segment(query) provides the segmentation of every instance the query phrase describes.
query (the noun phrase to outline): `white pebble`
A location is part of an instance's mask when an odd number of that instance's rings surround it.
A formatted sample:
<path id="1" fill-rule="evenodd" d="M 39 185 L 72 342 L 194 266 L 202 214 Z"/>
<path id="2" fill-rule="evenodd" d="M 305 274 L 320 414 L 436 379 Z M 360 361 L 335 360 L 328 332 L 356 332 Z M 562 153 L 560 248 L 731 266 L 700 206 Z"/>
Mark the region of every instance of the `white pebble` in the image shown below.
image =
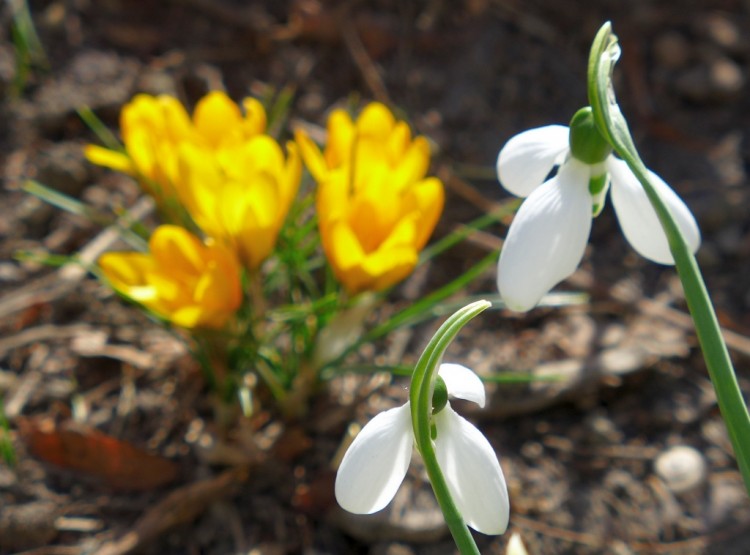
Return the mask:
<path id="1" fill-rule="evenodd" d="M 707 466 L 703 455 L 693 447 L 685 446 L 676 446 L 670 448 L 659 455 L 655 462 L 655 469 L 657 474 L 665 483 L 670 490 L 677 494 L 687 493 L 700 485 L 706 480 Z"/>

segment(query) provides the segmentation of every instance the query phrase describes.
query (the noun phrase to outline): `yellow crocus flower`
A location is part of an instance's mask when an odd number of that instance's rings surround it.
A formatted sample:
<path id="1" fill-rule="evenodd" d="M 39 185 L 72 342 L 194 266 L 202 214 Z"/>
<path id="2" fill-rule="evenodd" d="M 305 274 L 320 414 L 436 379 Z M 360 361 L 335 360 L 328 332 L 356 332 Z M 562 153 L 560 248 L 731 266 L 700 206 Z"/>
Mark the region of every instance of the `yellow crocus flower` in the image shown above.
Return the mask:
<path id="1" fill-rule="evenodd" d="M 197 103 L 192 119 L 178 100 L 168 95 L 153 96 L 145 94 L 136 95 L 121 111 L 120 124 L 125 151 L 116 151 L 94 145 L 86 145 L 85 154 L 89 161 L 139 178 L 145 190 L 161 204 L 168 200 L 178 198 L 178 152 L 181 144 L 188 143 L 204 150 L 207 157 L 232 147 L 264 132 L 266 125 L 266 116 L 264 108 L 257 100 L 250 98 L 243 100 L 244 116 L 238 106 L 224 92 L 212 91 L 205 96 Z"/>
<path id="2" fill-rule="evenodd" d="M 286 159 L 280 145 L 268 135 L 259 135 L 225 150 L 216 158 L 205 157 L 201 149 L 189 144 L 183 144 L 179 154 L 180 166 L 181 199 L 194 221 L 206 234 L 231 246 L 248 269 L 256 269 L 272 252 L 278 235 L 298 189 L 301 173 L 301 160 L 296 145 L 290 142 Z"/>
<path id="3" fill-rule="evenodd" d="M 102 272 L 113 288 L 125 296 L 139 303 L 160 317 L 184 328 L 222 328 L 240 306 L 242 299 L 239 262 L 233 252 L 221 244 L 211 240 L 204 242 L 183 228 L 171 225 L 162 225 L 155 230 L 149 241 L 149 253 L 121 252 L 106 253 L 97 261 Z"/>
<path id="4" fill-rule="evenodd" d="M 367 290 L 379 291 L 399 282 L 412 272 L 418 260 L 418 256 L 435 227 L 444 206 L 444 188 L 439 178 L 425 177 L 430 161 L 429 143 L 423 136 L 412 137 L 409 127 L 405 122 L 396 120 L 390 110 L 381 103 L 370 103 L 355 121 L 343 110 L 335 110 L 327 120 L 328 140 L 323 153 L 301 129 L 296 132 L 295 137 L 306 165 L 318 183 L 317 210 L 322 242 L 327 257 L 338 279 L 351 294 Z"/>

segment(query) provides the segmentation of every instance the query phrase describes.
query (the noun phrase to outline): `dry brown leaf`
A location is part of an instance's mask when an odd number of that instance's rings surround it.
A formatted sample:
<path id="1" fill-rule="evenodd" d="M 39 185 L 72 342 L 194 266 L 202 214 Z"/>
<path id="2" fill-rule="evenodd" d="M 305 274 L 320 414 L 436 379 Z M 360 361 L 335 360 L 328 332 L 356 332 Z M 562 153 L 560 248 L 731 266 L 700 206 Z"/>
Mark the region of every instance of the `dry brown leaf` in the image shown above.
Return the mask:
<path id="1" fill-rule="evenodd" d="M 119 490 L 146 491 L 163 486 L 171 482 L 178 476 L 178 465 L 167 459 L 147 452 L 127 442 L 102 433 L 96 430 L 78 427 L 71 424 L 57 426 L 48 421 L 19 418 L 16 422 L 20 436 L 31 454 L 48 463 L 97 478 L 109 486 Z"/>

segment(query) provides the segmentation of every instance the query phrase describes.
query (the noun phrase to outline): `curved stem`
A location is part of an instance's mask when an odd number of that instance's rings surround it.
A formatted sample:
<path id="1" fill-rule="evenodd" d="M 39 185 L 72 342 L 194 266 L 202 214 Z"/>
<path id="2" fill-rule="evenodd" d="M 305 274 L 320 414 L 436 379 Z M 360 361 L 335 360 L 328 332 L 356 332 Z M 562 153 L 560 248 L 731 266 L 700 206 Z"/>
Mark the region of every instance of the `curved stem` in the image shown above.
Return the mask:
<path id="1" fill-rule="evenodd" d="M 431 436 L 432 397 L 436 372 L 446 349 L 462 328 L 472 319 L 489 307 L 491 303 L 485 300 L 480 300 L 463 307 L 446 320 L 427 345 L 415 368 L 410 388 L 410 405 L 416 445 L 422 456 L 433 489 L 450 531 L 459 550 L 462 555 L 479 555 L 478 549 L 461 513 L 450 494 L 447 482 L 438 463 Z"/>
<path id="2" fill-rule="evenodd" d="M 627 123 L 616 101 L 612 85 L 611 76 L 620 51 L 616 36 L 611 32 L 611 25 L 608 21 L 602 26 L 593 42 L 588 67 L 588 87 L 589 99 L 597 125 L 619 156 L 623 159 L 640 182 L 657 214 L 666 235 L 685 294 L 686 299 L 722 415 L 725 421 L 747 491 L 750 495 L 750 416 L 736 377 L 710 298 L 695 258 L 666 204 L 650 181 L 649 173 L 642 161 L 633 142 Z"/>
<path id="3" fill-rule="evenodd" d="M 621 155 L 643 186 L 659 217 L 661 223 L 667 235 L 679 277 L 682 283 L 688 308 L 694 322 L 696 332 L 710 378 L 714 387 L 721 413 L 725 421 L 748 493 L 750 495 L 750 417 L 713 307 L 698 264 L 667 207 L 649 180 L 647 171 L 640 159 L 635 159 L 626 152 Z"/>

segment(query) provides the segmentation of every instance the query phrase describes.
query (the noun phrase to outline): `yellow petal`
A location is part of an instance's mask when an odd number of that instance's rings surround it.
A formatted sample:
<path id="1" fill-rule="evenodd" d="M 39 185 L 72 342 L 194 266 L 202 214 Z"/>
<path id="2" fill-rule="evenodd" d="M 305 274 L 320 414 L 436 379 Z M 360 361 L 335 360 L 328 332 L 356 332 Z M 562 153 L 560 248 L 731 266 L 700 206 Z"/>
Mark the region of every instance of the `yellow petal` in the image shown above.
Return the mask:
<path id="1" fill-rule="evenodd" d="M 378 102 L 374 102 L 367 105 L 358 118 L 356 123 L 357 133 L 368 138 L 379 141 L 385 144 L 395 125 L 396 121 L 391 111 L 384 105 Z"/>
<path id="2" fill-rule="evenodd" d="M 399 216 L 399 209 L 400 199 L 386 190 L 379 190 L 373 188 L 363 191 L 351 204 L 348 219 L 351 227 L 358 238 L 365 252 L 370 253 L 376 250 L 390 234 Z"/>
<path id="3" fill-rule="evenodd" d="M 283 151 L 277 142 L 272 138 L 266 135 L 259 135 L 246 142 L 242 151 L 242 157 L 240 161 L 236 162 L 240 167 L 243 176 L 248 176 L 259 173 L 267 174 L 281 180 L 283 175 L 285 163 Z"/>
<path id="4" fill-rule="evenodd" d="M 221 227 L 216 225 L 217 204 L 219 203 L 218 195 L 224 180 L 219 167 L 213 157 L 205 149 L 191 144 L 184 143 L 179 147 L 178 158 L 178 192 L 180 200 L 197 225 L 208 235 L 215 236 Z"/>
<path id="5" fill-rule="evenodd" d="M 175 225 L 161 225 L 153 233 L 149 242 L 149 247 L 159 269 L 168 273 L 178 279 L 182 276 L 199 274 L 204 263 L 204 245 L 198 238 L 183 228 Z"/>
<path id="6" fill-rule="evenodd" d="M 98 263 L 104 274 L 110 282 L 119 284 L 125 287 L 140 285 L 144 284 L 147 273 L 152 269 L 153 265 L 149 256 L 143 253 L 123 252 L 110 252 L 104 254 L 99 258 Z"/>
<path id="7" fill-rule="evenodd" d="M 148 304 L 154 309 L 163 314 L 170 314 L 179 308 L 189 305 L 193 303 L 192 292 L 198 279 L 198 275 L 194 273 L 188 274 L 174 272 L 170 268 L 158 267 L 155 271 L 148 276 L 148 282 L 154 289 L 156 293 L 155 298 Z"/>
<path id="8" fill-rule="evenodd" d="M 418 256 L 415 250 L 405 247 L 401 248 L 381 251 L 367 258 L 363 266 L 363 273 L 374 277 L 371 282 L 366 289 L 376 291 L 380 291 L 398 283 L 410 275 L 414 269 L 418 260 Z"/>
<path id="9" fill-rule="evenodd" d="M 316 199 L 316 207 L 319 222 L 324 223 L 345 219 L 350 211 L 350 202 L 349 185 L 345 169 L 338 169 L 330 173 L 327 178 L 319 183 Z"/>
<path id="10" fill-rule="evenodd" d="M 382 248 L 372 254 L 365 254 L 352 230 L 344 224 L 336 224 L 331 230 L 330 244 L 333 251 L 329 257 L 336 276 L 349 293 L 353 294 L 368 290 L 377 291 L 384 289 L 402 280 L 411 273 L 417 262 L 417 254 L 415 249 L 409 246 L 396 246 L 392 248 Z"/>
<path id="11" fill-rule="evenodd" d="M 199 306 L 192 305 L 178 308 L 168 316 L 168 319 L 177 326 L 189 329 L 200 327 L 219 328 L 223 326 L 224 322 L 220 323 L 207 314 L 204 308 Z"/>
<path id="12" fill-rule="evenodd" d="M 364 258 L 364 252 L 355 234 L 345 223 L 340 222 L 321 230 L 321 238 L 328 258 L 334 272 L 341 283 L 351 292 L 361 291 L 362 281 L 356 276 L 356 271 Z"/>
<path id="13" fill-rule="evenodd" d="M 250 269 L 257 268 L 271 253 L 275 245 L 278 233 L 281 227 L 283 218 L 279 211 L 279 192 L 277 183 L 267 175 L 260 174 L 255 176 L 251 185 L 251 190 L 247 192 L 247 187 L 237 188 L 242 196 L 233 201 L 227 200 L 224 205 L 234 203 L 239 206 L 230 213 L 225 212 L 227 222 L 233 241 L 238 247 L 240 257 L 245 265 Z"/>
<path id="14" fill-rule="evenodd" d="M 428 141 L 423 137 L 419 136 L 410 144 L 397 160 L 394 160 L 391 177 L 391 181 L 393 185 L 397 190 L 402 191 L 415 182 L 424 178 L 429 166 L 430 158 L 430 149 Z"/>
<path id="15" fill-rule="evenodd" d="M 351 160 L 353 144 L 355 133 L 354 123 L 348 113 L 340 109 L 332 111 L 327 122 L 327 141 L 324 156 L 327 167 L 331 169 L 338 168 L 346 164 Z"/>
<path id="16" fill-rule="evenodd" d="M 326 178 L 329 168 L 319 148 L 302 129 L 296 129 L 294 135 L 297 146 L 298 145 L 300 153 L 308 170 L 318 184 Z"/>
<path id="17" fill-rule="evenodd" d="M 424 247 L 437 224 L 444 207 L 445 196 L 443 184 L 438 178 L 430 177 L 412 186 L 404 200 L 404 213 L 416 213 L 417 229 L 417 236 L 415 242 L 416 249 L 420 250 Z"/>
<path id="18" fill-rule="evenodd" d="M 264 133 L 266 129 L 267 121 L 265 108 L 259 101 L 251 97 L 243 99 L 243 106 L 245 114 L 243 125 L 246 138 L 256 135 Z"/>
<path id="19" fill-rule="evenodd" d="M 239 107 L 224 93 L 220 91 L 212 91 L 202 98 L 196 106 L 193 116 L 193 121 L 196 129 L 203 139 L 211 146 L 217 147 L 231 130 L 238 128 L 242 122 L 242 117 Z"/>
<path id="20" fill-rule="evenodd" d="M 139 302 L 145 303 L 153 300 L 156 296 L 156 290 L 147 283 L 147 276 L 153 269 L 153 261 L 148 254 L 127 252 L 126 253 L 110 252 L 103 255 L 98 259 L 98 264 L 103 274 L 112 287 L 122 294 Z"/>
<path id="21" fill-rule="evenodd" d="M 209 248 L 210 270 L 212 278 L 221 294 L 220 306 L 226 309 L 235 310 L 240 306 L 242 299 L 242 290 L 240 278 L 241 268 L 238 260 L 234 252 L 221 243 L 210 241 L 206 244 Z"/>
<path id="22" fill-rule="evenodd" d="M 395 125 L 387 140 L 387 146 L 388 160 L 395 164 L 399 161 L 411 144 L 411 132 L 407 123 L 399 120 Z"/>
<path id="23" fill-rule="evenodd" d="M 161 95 L 157 97 L 161 120 L 160 125 L 165 139 L 172 143 L 176 143 L 185 140 L 193 141 L 195 137 L 195 131 L 191 120 L 187 112 L 181 102 L 175 98 L 167 95 Z"/>
<path id="24" fill-rule="evenodd" d="M 86 145 L 84 148 L 84 155 L 89 162 L 131 175 L 135 174 L 135 169 L 131 160 L 126 154 L 95 145 Z"/>
<path id="25" fill-rule="evenodd" d="M 159 134 L 163 133 L 164 129 L 164 124 L 162 115 L 157 98 L 146 94 L 138 94 L 128 103 L 123 108 L 120 115 L 120 126 L 122 135 L 127 147 L 127 135 L 134 129 L 146 127 Z"/>

